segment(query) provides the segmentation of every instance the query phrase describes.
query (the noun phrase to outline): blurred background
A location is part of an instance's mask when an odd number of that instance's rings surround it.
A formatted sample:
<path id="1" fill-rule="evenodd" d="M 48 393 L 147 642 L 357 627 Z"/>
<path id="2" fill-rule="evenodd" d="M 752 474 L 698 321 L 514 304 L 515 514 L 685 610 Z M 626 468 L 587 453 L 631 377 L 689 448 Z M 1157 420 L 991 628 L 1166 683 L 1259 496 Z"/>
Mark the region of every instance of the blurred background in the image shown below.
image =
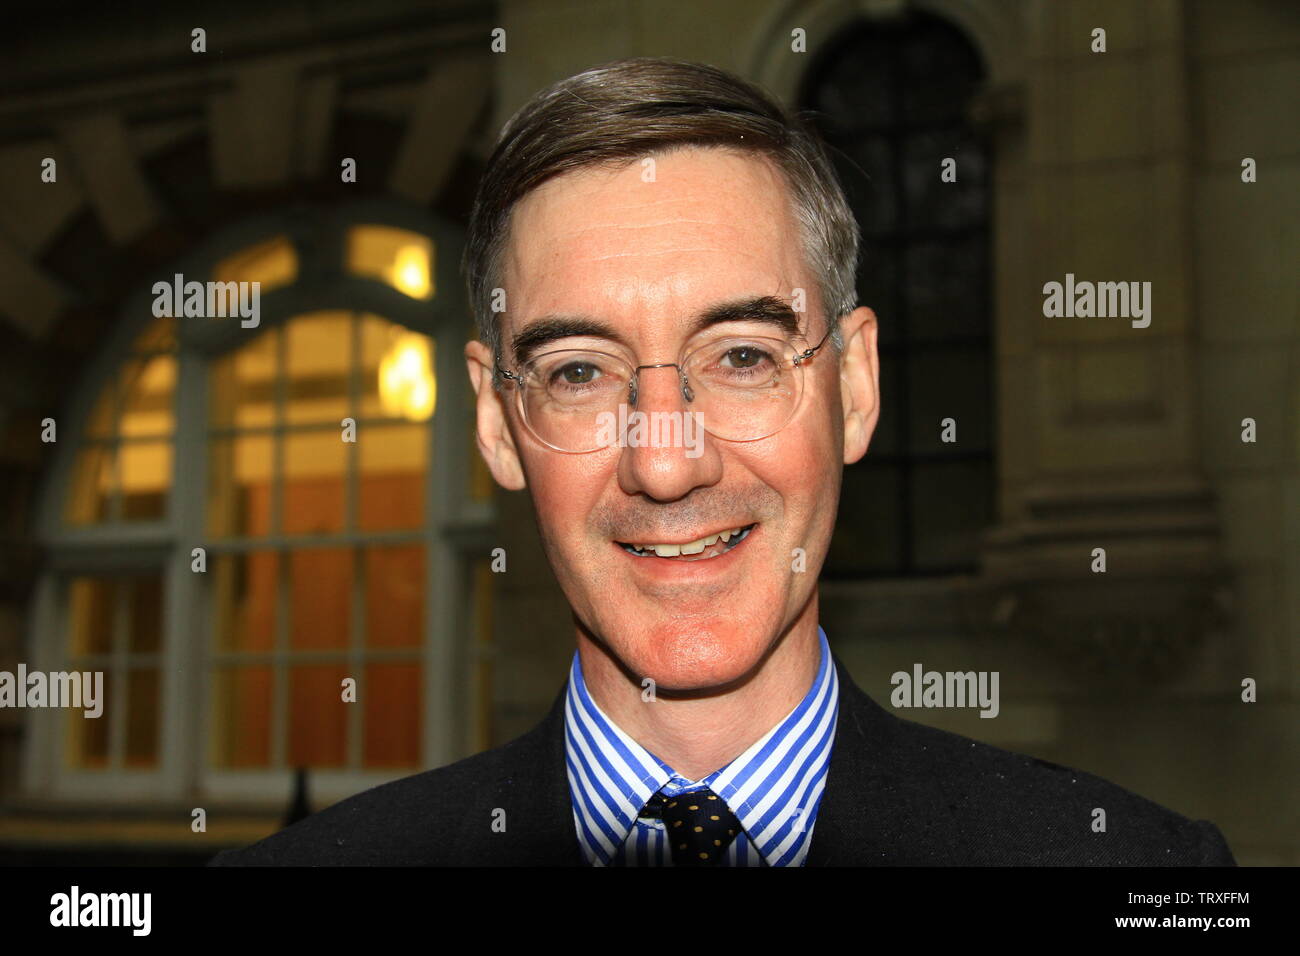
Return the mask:
<path id="1" fill-rule="evenodd" d="M 197 863 L 359 790 L 497 745 L 531 728 L 559 692 L 574 643 L 571 617 L 540 548 L 527 494 L 495 489 L 476 452 L 463 345 L 474 334 L 458 264 L 472 192 L 502 122 L 544 85 L 598 63 L 630 55 L 677 55 L 737 71 L 809 115 L 828 140 L 865 235 L 859 293 L 880 317 L 882 419 L 866 459 L 846 469 L 836 535 L 822 578 L 823 628 L 857 682 L 886 707 L 895 670 L 998 670 L 1002 711 L 900 710 L 898 714 L 1103 776 L 1190 817 L 1214 820 L 1243 864 L 1300 864 L 1300 326 L 1297 322 L 1300 8 L 1283 0 L 724 0 L 503 0 L 496 2 L 69 3 L 28 11 L 0 44 L 0 669 L 103 671 L 105 711 L 0 708 L 0 864 Z M 1042 286 L 1077 280 L 1152 282 L 1151 327 L 1134 330 L 1126 318 L 1044 318 Z M 187 279 L 262 283 L 260 322 L 155 318 L 153 283 Z M 357 679 L 357 703 L 339 703 L 343 678 Z M 342 417 L 356 419 L 358 442 L 339 441 Z M 957 160 L 956 184 L 935 175 L 945 157 Z M 957 442 L 939 441 L 944 417 L 957 420 Z M 491 572 L 492 549 L 505 548 L 507 573 Z M 1091 572 L 1096 547 L 1107 550 L 1106 574 Z M 1241 702 L 1244 679 L 1257 682 L 1257 703 Z"/>

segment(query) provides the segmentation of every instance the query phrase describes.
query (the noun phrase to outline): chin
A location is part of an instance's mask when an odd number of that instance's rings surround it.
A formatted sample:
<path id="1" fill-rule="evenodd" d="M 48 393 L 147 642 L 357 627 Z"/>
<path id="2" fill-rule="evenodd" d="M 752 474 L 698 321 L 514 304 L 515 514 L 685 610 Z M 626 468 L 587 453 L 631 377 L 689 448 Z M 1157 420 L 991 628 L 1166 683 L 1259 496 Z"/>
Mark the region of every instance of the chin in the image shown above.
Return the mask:
<path id="1" fill-rule="evenodd" d="M 761 629 L 755 627 L 752 621 L 738 622 L 733 619 L 728 621 L 696 622 L 669 622 L 642 632 L 622 660 L 642 678 L 648 677 L 654 680 L 657 688 L 666 691 L 696 691 L 725 685 L 745 676 L 757 665 L 766 649 L 760 642 Z M 616 653 L 623 654 L 623 649 L 615 648 Z"/>

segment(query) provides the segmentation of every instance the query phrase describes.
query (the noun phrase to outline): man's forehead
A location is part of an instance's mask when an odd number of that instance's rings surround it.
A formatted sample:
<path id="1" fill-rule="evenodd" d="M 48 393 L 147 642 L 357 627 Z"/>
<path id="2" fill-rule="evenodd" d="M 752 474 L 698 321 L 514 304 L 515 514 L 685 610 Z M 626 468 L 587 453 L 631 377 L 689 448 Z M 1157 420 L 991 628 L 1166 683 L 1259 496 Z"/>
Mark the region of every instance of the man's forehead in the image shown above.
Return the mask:
<path id="1" fill-rule="evenodd" d="M 508 302 L 509 325 L 516 328 L 541 313 L 669 309 L 699 306 L 702 299 L 724 299 L 747 295 L 790 295 L 794 284 L 806 284 L 798 229 L 783 176 L 765 158 L 718 149 L 689 149 L 654 158 L 654 166 L 636 161 L 620 169 L 599 168 L 579 170 L 545 183 L 515 206 L 503 270 Z"/>

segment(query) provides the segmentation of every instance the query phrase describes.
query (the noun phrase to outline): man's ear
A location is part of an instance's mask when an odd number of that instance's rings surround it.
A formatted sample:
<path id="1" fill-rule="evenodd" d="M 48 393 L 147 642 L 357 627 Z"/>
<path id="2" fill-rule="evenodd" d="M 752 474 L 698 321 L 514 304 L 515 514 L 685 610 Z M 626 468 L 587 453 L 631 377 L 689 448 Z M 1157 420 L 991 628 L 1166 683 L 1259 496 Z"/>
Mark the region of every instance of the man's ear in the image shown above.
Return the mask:
<path id="1" fill-rule="evenodd" d="M 879 413 L 879 363 L 877 349 L 877 320 L 873 311 L 863 305 L 841 319 L 841 331 L 845 342 L 840 364 L 841 395 L 844 414 L 844 464 L 854 464 L 865 455 L 878 421 Z"/>
<path id="2" fill-rule="evenodd" d="M 471 341 L 466 345 L 465 354 L 469 376 L 476 394 L 476 444 L 495 480 L 506 490 L 520 490 L 526 487 L 526 481 L 516 446 L 508 424 L 504 393 L 496 391 L 492 383 L 495 362 L 489 349 L 480 341 Z"/>

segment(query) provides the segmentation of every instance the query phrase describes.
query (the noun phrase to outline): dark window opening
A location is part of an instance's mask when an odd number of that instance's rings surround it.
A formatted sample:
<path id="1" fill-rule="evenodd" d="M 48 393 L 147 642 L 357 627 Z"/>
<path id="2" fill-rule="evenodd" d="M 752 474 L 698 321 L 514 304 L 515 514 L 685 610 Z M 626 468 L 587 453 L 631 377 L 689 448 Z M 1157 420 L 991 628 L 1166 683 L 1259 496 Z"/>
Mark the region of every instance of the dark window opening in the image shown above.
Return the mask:
<path id="1" fill-rule="evenodd" d="M 994 519 L 994 395 L 990 335 L 990 158 L 988 148 L 966 119 L 968 107 L 985 75 L 976 50 L 956 28 L 933 16 L 916 13 L 895 20 L 865 23 L 849 30 L 816 61 L 806 76 L 798 103 L 825 138 L 864 237 L 858 276 L 859 303 L 873 308 L 879 320 L 881 414 L 866 457 L 845 469 L 838 520 L 823 574 L 828 579 L 949 574 L 975 570 L 980 534 Z M 956 419 L 956 442 L 941 441 L 941 419 Z M 955 159 L 956 182 L 942 181 L 942 163 Z"/>

